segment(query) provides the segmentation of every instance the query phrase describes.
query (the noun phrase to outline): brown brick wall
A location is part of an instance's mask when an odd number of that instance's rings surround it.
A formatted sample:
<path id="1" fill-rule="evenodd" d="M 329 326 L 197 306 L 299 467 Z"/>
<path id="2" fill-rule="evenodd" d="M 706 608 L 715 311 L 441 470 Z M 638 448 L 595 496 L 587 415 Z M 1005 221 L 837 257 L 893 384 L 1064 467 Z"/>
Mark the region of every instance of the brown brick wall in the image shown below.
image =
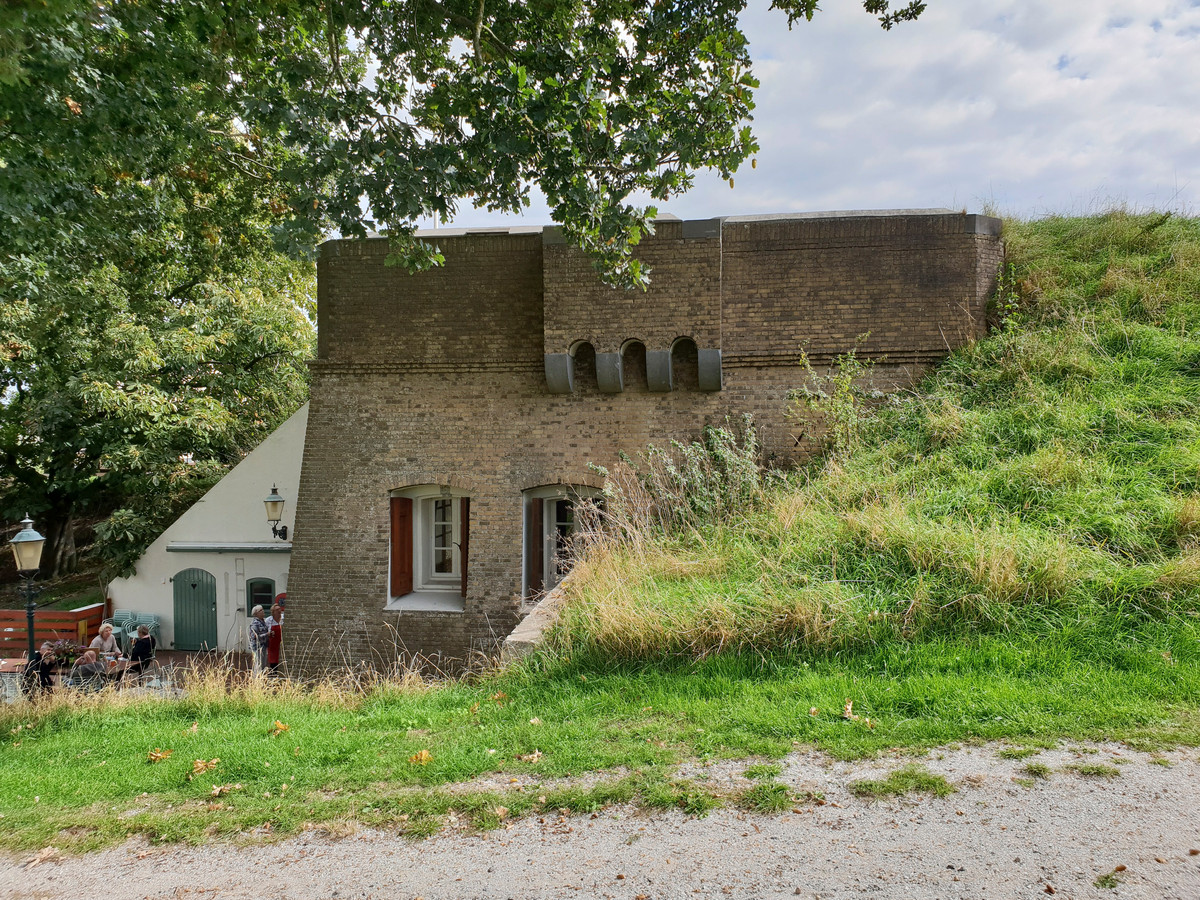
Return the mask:
<path id="1" fill-rule="evenodd" d="M 470 367 L 520 364 L 541 366 L 542 351 L 542 258 L 540 234 L 508 235 L 483 234 L 440 238 L 435 242 L 446 256 L 445 265 L 415 275 L 385 264 L 389 242 L 382 238 L 359 241 L 334 241 L 324 244 L 318 266 L 318 357 L 333 362 L 372 362 L 387 365 L 457 371 Z"/>
<path id="2" fill-rule="evenodd" d="M 589 256 L 564 244 L 548 243 L 545 248 L 544 276 L 545 305 L 544 346 L 546 354 L 568 352 L 577 341 L 589 341 L 596 352 L 617 352 L 626 341 L 639 340 L 650 350 L 670 350 L 676 338 L 691 337 L 699 347 L 714 348 L 720 347 L 720 311 L 721 263 L 719 238 L 683 238 L 680 221 L 659 222 L 655 235 L 644 238 L 637 250 L 637 256 L 652 269 L 650 286 L 646 291 L 617 289 L 605 285 L 598 279 Z"/>
<path id="3" fill-rule="evenodd" d="M 752 412 L 769 459 L 782 465 L 796 458 L 796 423 L 786 418 L 788 392 L 804 380 L 797 353 L 807 348 L 817 364 L 851 348 L 859 334 L 872 332 L 866 350 L 887 356 L 873 376 L 881 388 L 907 382 L 946 350 L 981 332 L 983 307 L 1002 253 L 997 236 L 977 233 L 972 217 L 945 214 L 933 216 L 727 221 L 720 238 L 682 238 L 679 223 L 668 223 L 643 250 L 656 267 L 651 295 L 630 295 L 600 287 L 586 260 L 535 235 L 473 235 L 438 240 L 448 259 L 444 269 L 415 276 L 383 265 L 384 242 L 336 242 L 325 246 L 320 267 L 320 350 L 315 364 L 289 583 L 289 658 L 302 670 L 357 660 L 387 667 L 401 650 L 460 660 L 475 650 L 491 651 L 515 624 L 522 581 L 522 490 L 551 483 L 594 484 L 588 464 L 611 465 L 620 453 L 697 437 L 703 425 Z M 415 484 L 449 484 L 471 494 L 468 592 L 463 613 L 388 612 L 389 491 Z M 565 352 L 570 341 L 588 339 L 598 352 L 612 352 L 633 336 L 660 350 L 680 333 L 725 350 L 724 389 L 713 394 L 697 391 L 695 354 L 685 345 L 676 356 L 676 391 L 650 394 L 640 353 L 626 354 L 626 390 L 616 394 L 599 394 L 591 352 L 579 353 L 573 394 L 550 395 L 542 369 L 542 352 Z"/>

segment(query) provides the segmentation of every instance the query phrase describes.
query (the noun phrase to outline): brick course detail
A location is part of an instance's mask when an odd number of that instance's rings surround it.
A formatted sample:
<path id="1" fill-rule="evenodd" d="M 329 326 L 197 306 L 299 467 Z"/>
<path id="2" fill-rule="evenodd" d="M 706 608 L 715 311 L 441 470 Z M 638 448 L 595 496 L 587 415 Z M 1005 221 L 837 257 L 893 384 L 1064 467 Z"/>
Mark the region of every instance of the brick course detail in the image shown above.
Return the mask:
<path id="1" fill-rule="evenodd" d="M 610 465 L 620 453 L 697 437 L 703 426 L 752 413 L 769 460 L 782 465 L 796 459 L 795 422 L 787 418 L 788 392 L 802 384 L 801 351 L 818 367 L 852 348 L 876 360 L 873 378 L 884 389 L 908 383 L 931 363 L 985 331 L 985 310 L 1003 255 L 998 219 L 939 210 L 731 218 L 698 223 L 662 222 L 638 249 L 652 269 L 650 290 L 629 292 L 602 285 L 585 256 L 545 233 L 497 232 L 431 235 L 445 256 L 445 266 L 415 275 L 385 264 L 387 240 L 328 241 L 319 260 L 319 333 L 289 578 L 288 657 L 300 671 L 361 662 L 383 669 L 416 654 L 451 670 L 476 652 L 491 653 L 519 620 L 523 574 L 524 491 L 549 484 L 598 485 L 588 464 Z M 385 609 L 389 601 L 390 493 L 417 485 L 440 485 L 470 498 L 467 591 L 460 610 Z M 543 361 L 551 354 L 570 354 L 575 378 L 571 393 L 550 393 Z M 673 390 L 652 392 L 647 381 L 646 352 L 670 353 Z M 720 351 L 722 390 L 698 390 L 697 352 Z M 596 374 L 597 354 L 622 361 L 622 390 L 601 393 Z"/>

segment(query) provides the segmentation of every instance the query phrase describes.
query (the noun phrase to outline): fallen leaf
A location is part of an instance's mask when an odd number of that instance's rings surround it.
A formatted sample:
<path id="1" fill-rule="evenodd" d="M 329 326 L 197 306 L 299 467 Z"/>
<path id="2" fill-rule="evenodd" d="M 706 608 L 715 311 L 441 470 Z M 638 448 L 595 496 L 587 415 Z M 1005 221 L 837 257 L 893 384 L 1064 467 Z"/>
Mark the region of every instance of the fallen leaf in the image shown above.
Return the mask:
<path id="1" fill-rule="evenodd" d="M 533 753 L 516 756 L 519 761 L 536 762 L 543 756 L 540 750 L 535 750 Z"/>
<path id="2" fill-rule="evenodd" d="M 1155 857 L 1155 861 L 1158 863 L 1163 864 L 1165 864 L 1167 860 L 1161 857 Z"/>
<path id="3" fill-rule="evenodd" d="M 814 717 L 818 715 L 819 709 L 815 706 L 810 708 L 809 715 Z"/>
<path id="4" fill-rule="evenodd" d="M 503 692 L 497 692 L 490 697 L 491 700 L 499 702 L 507 698 L 507 695 Z"/>
<path id="5" fill-rule="evenodd" d="M 35 855 L 26 860 L 24 864 L 24 868 L 31 868 L 40 864 L 50 862 L 57 862 L 61 860 L 61 854 L 59 850 L 53 846 L 49 846 L 44 848 Z"/>
<path id="6" fill-rule="evenodd" d="M 291 729 L 287 724 L 283 723 L 279 720 L 275 720 L 273 729 L 270 732 L 272 736 L 277 736 Z"/>
<path id="7" fill-rule="evenodd" d="M 149 752 L 147 758 L 149 762 L 154 763 L 160 762 L 170 757 L 173 753 L 172 749 L 163 750 L 157 747 L 150 751 Z"/>
<path id="8" fill-rule="evenodd" d="M 1120 865 L 1115 866 L 1113 872 L 1125 872 L 1127 867 L 1123 864 L 1118 864 Z"/>
<path id="9" fill-rule="evenodd" d="M 192 774 L 200 774 L 215 769 L 220 762 L 220 758 L 214 758 L 208 761 L 201 759 L 194 760 Z"/>
<path id="10" fill-rule="evenodd" d="M 423 749 L 412 755 L 409 759 L 410 764 L 427 765 L 433 758 L 432 754 L 428 749 Z"/>
<path id="11" fill-rule="evenodd" d="M 194 721 L 188 730 L 191 733 L 195 734 L 198 730 L 198 721 Z"/>
<path id="12" fill-rule="evenodd" d="M 852 712 L 853 706 L 853 702 L 849 697 L 845 701 L 843 712 L 843 718 L 850 721 L 857 720 L 859 717 Z"/>
<path id="13" fill-rule="evenodd" d="M 509 814 L 509 809 L 503 806 L 499 806 L 495 808 L 495 813 L 498 819 L 504 820 Z"/>
<path id="14" fill-rule="evenodd" d="M 529 719 L 529 723 L 536 726 L 542 724 L 542 720 L 537 717 Z"/>
<path id="15" fill-rule="evenodd" d="M 82 111 L 81 105 L 76 101 L 69 97 L 64 98 L 65 104 L 74 115 L 81 115 Z"/>

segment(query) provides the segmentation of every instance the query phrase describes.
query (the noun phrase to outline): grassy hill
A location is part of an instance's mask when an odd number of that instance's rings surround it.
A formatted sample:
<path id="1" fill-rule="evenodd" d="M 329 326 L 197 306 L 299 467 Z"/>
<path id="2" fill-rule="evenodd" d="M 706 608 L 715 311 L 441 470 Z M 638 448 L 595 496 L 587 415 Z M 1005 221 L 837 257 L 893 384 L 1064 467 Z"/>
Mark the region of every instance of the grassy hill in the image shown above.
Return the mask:
<path id="1" fill-rule="evenodd" d="M 826 410 L 842 451 L 781 483 L 764 483 L 749 502 L 709 525 L 670 529 L 651 542 L 630 534 L 594 555 L 575 579 L 558 648 L 565 654 L 648 661 L 673 656 L 698 658 L 728 650 L 765 654 L 835 651 L 1012 633 L 1048 633 L 1117 648 L 1144 626 L 1182 627 L 1178 650 L 1194 643 L 1193 625 L 1200 606 L 1200 220 L 1116 212 L 1096 218 L 1007 223 L 1008 258 L 996 306 L 1002 325 L 992 336 L 955 354 L 912 392 L 870 411 L 827 378 Z M 720 493 L 726 467 L 716 460 L 707 483 L 651 497 L 674 509 L 707 490 Z M 618 510 L 636 505 L 643 497 L 618 497 Z"/>

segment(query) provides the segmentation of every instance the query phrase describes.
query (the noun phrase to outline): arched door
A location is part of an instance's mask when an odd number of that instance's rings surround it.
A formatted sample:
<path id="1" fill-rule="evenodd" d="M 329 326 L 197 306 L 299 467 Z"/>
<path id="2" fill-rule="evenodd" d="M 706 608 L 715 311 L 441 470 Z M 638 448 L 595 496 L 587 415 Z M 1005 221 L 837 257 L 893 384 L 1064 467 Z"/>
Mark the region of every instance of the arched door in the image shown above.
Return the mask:
<path id="1" fill-rule="evenodd" d="M 215 649 L 217 645 L 217 625 L 216 582 L 213 575 L 202 569 L 185 569 L 173 576 L 175 649 L 190 650 Z"/>

